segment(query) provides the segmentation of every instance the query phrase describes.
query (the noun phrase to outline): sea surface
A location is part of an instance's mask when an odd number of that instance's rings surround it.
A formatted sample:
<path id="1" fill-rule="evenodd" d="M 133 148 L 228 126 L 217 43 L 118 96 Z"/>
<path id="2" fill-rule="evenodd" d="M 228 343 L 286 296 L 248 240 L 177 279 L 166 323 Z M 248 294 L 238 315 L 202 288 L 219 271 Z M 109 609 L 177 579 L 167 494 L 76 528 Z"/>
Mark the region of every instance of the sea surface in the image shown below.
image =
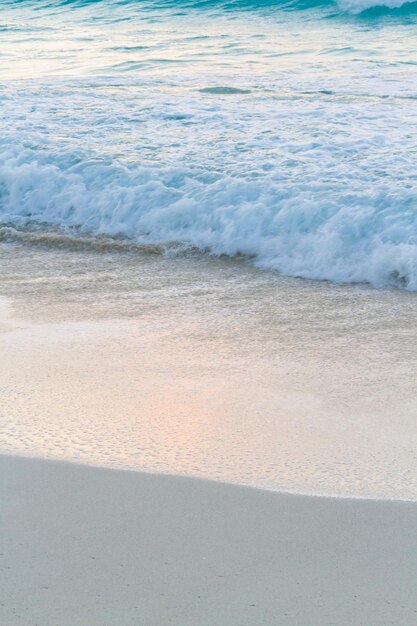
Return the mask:
<path id="1" fill-rule="evenodd" d="M 128 237 L 144 243 L 192 246 L 219 254 L 244 255 L 258 265 L 293 276 L 344 282 L 368 282 L 377 287 L 392 286 L 417 291 L 417 204 L 416 179 L 417 151 L 417 3 L 394 0 L 301 0 L 286 1 L 246 0 L 2 0 L 0 10 L 0 221 L 12 228 L 33 224 L 47 224 L 94 234 Z"/>
<path id="2" fill-rule="evenodd" d="M 417 499 L 417 3 L 398 0 L 174 0 L 1 0 L 0 15 L 0 451 L 207 477 L 278 490 L 384 498 Z"/>

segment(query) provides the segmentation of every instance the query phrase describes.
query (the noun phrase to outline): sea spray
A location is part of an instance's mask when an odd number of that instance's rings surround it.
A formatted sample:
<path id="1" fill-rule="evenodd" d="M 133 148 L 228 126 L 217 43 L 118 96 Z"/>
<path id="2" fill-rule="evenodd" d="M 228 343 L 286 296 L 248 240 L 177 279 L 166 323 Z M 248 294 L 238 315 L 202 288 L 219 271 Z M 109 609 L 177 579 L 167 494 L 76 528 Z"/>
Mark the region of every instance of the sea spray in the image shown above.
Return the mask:
<path id="1" fill-rule="evenodd" d="M 19 156 L 6 158 L 0 163 L 0 180 L 2 189 L 0 209 L 2 222 L 21 226 L 35 222 L 64 227 L 77 227 L 88 234 L 122 236 L 141 242 L 160 244 L 178 242 L 209 250 L 215 254 L 242 254 L 252 258 L 260 266 L 301 277 L 350 282 L 369 282 L 377 286 L 394 285 L 417 291 L 417 214 L 414 208 L 417 202 L 417 192 L 413 189 L 404 189 L 399 193 L 383 187 L 358 196 L 342 185 L 338 189 L 309 182 L 304 186 L 293 186 L 291 195 L 283 183 L 269 176 L 252 179 L 231 175 L 202 176 L 200 171 L 191 169 L 125 165 L 115 162 L 109 165 L 98 160 L 67 167 L 50 163 L 39 163 L 34 153 L 23 152 Z"/>

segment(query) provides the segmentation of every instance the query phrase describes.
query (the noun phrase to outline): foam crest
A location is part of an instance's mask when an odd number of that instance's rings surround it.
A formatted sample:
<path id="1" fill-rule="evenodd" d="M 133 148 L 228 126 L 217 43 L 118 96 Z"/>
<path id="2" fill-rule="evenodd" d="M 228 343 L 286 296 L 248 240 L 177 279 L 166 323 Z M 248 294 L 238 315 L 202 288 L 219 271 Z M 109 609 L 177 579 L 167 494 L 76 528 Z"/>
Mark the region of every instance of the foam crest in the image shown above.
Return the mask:
<path id="1" fill-rule="evenodd" d="M 399 9 L 405 6 L 416 5 L 415 0 L 338 0 L 338 6 L 344 11 L 355 15 L 371 9 Z"/>
<path id="2" fill-rule="evenodd" d="M 295 276 L 346 282 L 368 282 L 378 287 L 393 285 L 410 290 L 417 290 L 417 191 L 411 188 L 390 191 L 386 188 L 370 189 L 367 196 L 356 196 L 347 188 L 340 188 L 336 196 L 325 184 L 299 186 L 290 192 L 274 177 L 255 178 L 207 173 L 184 168 L 128 166 L 115 162 L 86 161 L 69 167 L 50 163 L 40 163 L 29 149 L 0 160 L 1 201 L 0 214 L 1 222 L 21 226 L 34 222 L 63 227 L 76 227 L 89 234 L 125 237 L 138 242 L 158 245 L 179 242 L 219 254 L 249 256 L 257 265 Z"/>

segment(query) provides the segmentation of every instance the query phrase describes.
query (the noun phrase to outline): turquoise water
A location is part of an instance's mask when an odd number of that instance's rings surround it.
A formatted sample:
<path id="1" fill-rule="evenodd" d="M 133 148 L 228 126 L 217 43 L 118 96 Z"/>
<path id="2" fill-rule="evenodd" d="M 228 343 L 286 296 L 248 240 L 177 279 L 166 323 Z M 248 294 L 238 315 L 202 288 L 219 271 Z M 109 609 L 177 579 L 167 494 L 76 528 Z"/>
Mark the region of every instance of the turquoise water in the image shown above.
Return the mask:
<path id="1" fill-rule="evenodd" d="M 13 238 L 13 230 L 48 226 L 61 227 L 70 238 L 75 232 L 131 238 L 142 243 L 197 247 L 217 254 L 244 255 L 260 266 L 294 276 L 343 282 L 368 282 L 377 287 L 393 286 L 417 291 L 417 201 L 416 180 L 417 146 L 417 3 L 403 3 L 399 0 L 348 0 L 316 2 L 196 2 L 20 0 L 3 2 L 0 11 L 0 218 L 3 238 Z"/>

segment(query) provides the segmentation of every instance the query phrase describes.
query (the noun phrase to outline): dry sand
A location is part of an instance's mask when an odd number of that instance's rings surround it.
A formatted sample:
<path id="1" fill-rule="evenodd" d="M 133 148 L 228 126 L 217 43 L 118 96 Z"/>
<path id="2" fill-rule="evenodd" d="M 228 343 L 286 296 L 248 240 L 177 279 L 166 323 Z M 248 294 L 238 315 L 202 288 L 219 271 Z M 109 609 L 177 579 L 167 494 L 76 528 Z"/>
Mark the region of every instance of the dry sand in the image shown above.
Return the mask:
<path id="1" fill-rule="evenodd" d="M 417 624 L 417 503 L 342 499 L 288 495 L 193 479 L 113 470 L 57 462 L 5 456 L 0 457 L 1 487 L 1 590 L 0 623 L 4 626 L 17 624 L 47 626 L 110 626 L 139 625 L 217 626 L 292 625 L 412 626 Z"/>

